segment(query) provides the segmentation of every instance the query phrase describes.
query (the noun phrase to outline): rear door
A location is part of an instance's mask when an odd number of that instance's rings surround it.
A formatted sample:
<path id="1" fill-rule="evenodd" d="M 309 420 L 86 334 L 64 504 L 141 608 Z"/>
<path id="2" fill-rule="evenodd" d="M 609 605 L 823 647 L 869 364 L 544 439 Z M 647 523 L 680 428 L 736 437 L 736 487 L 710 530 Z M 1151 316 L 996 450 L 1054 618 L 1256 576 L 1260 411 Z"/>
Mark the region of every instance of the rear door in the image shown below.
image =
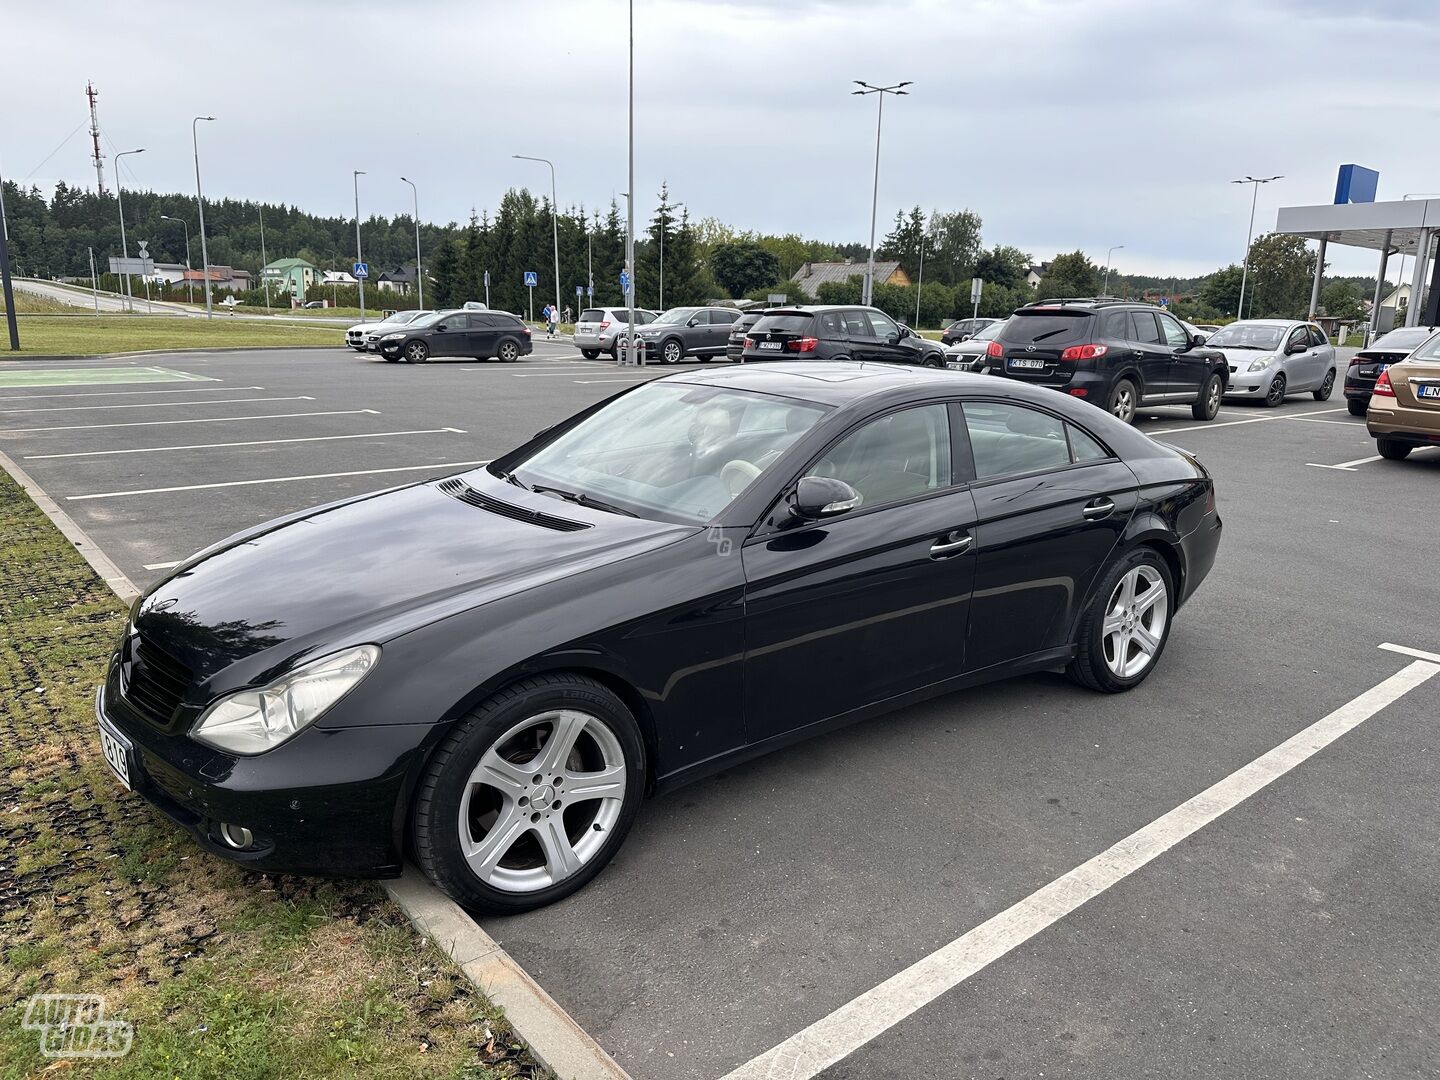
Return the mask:
<path id="1" fill-rule="evenodd" d="M 1131 325 L 1131 340 L 1136 351 L 1141 376 L 1143 383 L 1142 398 L 1148 400 L 1162 397 L 1171 391 L 1171 377 L 1172 349 L 1165 341 L 1157 316 L 1152 310 L 1130 311 Z"/>
<path id="2" fill-rule="evenodd" d="M 508 322 L 504 317 L 490 314 L 473 313 L 468 316 L 470 325 L 468 335 L 470 351 L 466 354 L 479 359 L 495 355 L 498 345 L 498 339 L 502 330 Z"/>
<path id="3" fill-rule="evenodd" d="M 976 479 L 972 487 L 976 505 L 975 551 L 978 557 L 966 661 L 967 670 L 976 671 L 1068 644 L 1089 589 L 1114 548 L 1138 502 L 1137 481 L 1130 469 L 1089 433 L 1055 415 L 1011 402 L 964 402 L 964 424 Z"/>
<path id="4" fill-rule="evenodd" d="M 725 351 L 729 336 L 734 324 L 741 314 L 738 310 L 722 308 L 710 308 L 711 330 L 706 345 L 707 355 L 722 355 Z"/>
<path id="5" fill-rule="evenodd" d="M 851 357 L 856 360 L 875 361 L 882 359 L 882 355 L 879 342 L 875 336 L 874 330 L 864 310 L 857 309 L 845 309 L 841 312 Z"/>

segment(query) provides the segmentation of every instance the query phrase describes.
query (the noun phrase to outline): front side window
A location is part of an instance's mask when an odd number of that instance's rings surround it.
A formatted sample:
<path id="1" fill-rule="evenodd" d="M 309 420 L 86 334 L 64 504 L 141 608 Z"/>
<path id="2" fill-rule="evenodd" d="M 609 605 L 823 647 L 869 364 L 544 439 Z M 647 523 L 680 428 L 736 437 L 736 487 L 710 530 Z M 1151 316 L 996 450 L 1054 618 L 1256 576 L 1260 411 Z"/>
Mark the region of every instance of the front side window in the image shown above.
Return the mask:
<path id="1" fill-rule="evenodd" d="M 888 340 L 893 337 L 898 340 L 899 328 L 895 322 L 880 312 L 872 311 L 868 315 L 876 338 L 882 341 Z"/>
<path id="2" fill-rule="evenodd" d="M 617 398 L 558 437 L 510 466 L 515 479 L 537 491 L 545 489 L 562 498 L 581 496 L 645 518 L 698 525 L 714 518 L 792 443 L 810 429 L 828 410 L 820 404 L 732 389 L 665 381 L 648 384 Z"/>
<path id="3" fill-rule="evenodd" d="M 903 409 L 871 421 L 837 441 L 810 470 L 808 475 L 829 477 L 845 481 L 860 494 L 862 507 L 899 501 L 948 486 L 952 483 L 950 431 L 947 406 L 936 404 Z"/>
<path id="4" fill-rule="evenodd" d="M 1071 462 L 1071 452 L 1064 421 L 1051 415 L 1017 405 L 983 402 L 966 402 L 963 408 L 978 480 L 984 480 L 1068 466 Z"/>
<path id="5" fill-rule="evenodd" d="M 673 325 L 677 324 L 682 325 L 688 323 L 698 310 L 692 307 L 671 309 L 656 318 L 654 322 L 658 324 Z"/>
<path id="6" fill-rule="evenodd" d="M 468 328 L 469 322 L 469 317 L 464 314 L 456 314 L 447 316 L 438 324 L 438 328 L 448 333 L 459 331 L 463 331 Z"/>
<path id="7" fill-rule="evenodd" d="M 1291 349 L 1298 349 L 1303 350 L 1309 348 L 1309 336 L 1307 327 L 1297 327 L 1288 337 L 1286 345 L 1287 351 Z"/>
<path id="8" fill-rule="evenodd" d="M 1156 315 L 1167 345 L 1177 348 L 1188 347 L 1190 340 L 1188 332 L 1173 318 L 1162 315 Z"/>
<path id="9" fill-rule="evenodd" d="M 687 325 L 692 324 L 696 326 L 706 326 L 711 324 L 712 320 L 710 312 L 702 309 L 694 313 L 690 319 L 685 320 Z"/>

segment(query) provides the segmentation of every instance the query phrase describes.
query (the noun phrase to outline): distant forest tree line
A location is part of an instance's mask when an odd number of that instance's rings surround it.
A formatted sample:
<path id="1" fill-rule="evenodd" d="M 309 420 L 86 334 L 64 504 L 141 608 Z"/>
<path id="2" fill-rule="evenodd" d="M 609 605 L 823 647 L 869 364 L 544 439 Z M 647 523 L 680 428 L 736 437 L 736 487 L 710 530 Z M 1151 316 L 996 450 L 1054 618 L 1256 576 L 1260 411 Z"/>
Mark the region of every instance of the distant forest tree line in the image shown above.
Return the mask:
<path id="1" fill-rule="evenodd" d="M 859 302 L 866 246 L 742 230 L 708 217 L 696 221 L 663 185 L 649 219 L 636 235 L 636 304 L 653 308 L 783 294 L 792 302 Z M 918 206 L 898 213 L 876 251 L 877 259 L 899 261 L 912 285 L 877 284 L 875 305 L 900 320 L 920 325 L 934 326 L 971 313 L 970 280 L 977 275 L 986 281 L 978 313 L 998 317 L 1038 297 L 1094 295 L 1100 291 L 1104 270 L 1079 251 L 1053 258 L 1037 290 L 1025 282 L 1034 257 L 1010 245 L 982 245 L 982 218 L 970 210 L 924 212 Z M 552 207 L 548 199 L 521 188 L 505 192 L 494 212 L 479 210 L 465 224 L 420 224 L 428 307 L 485 299 L 488 271 L 490 306 L 527 314 L 532 296 L 523 284 L 524 271 L 536 271 L 535 309 L 555 298 Z M 4 194 L 13 268 L 36 277 L 89 277 L 91 248 L 101 272 L 121 247 L 117 199 L 60 183 L 48 202 L 39 190 L 5 182 Z M 264 261 L 297 256 L 323 269 L 348 270 L 354 259 L 355 219 L 317 216 L 292 206 L 226 199 L 205 201 L 209 264 L 249 270 L 258 288 L 237 298 L 262 304 L 259 273 Z M 575 290 L 594 284 L 593 304 L 623 304 L 619 275 L 623 266 L 625 223 L 619 204 L 603 208 L 570 207 L 558 215 L 561 305 L 577 309 L 593 301 Z M 1307 306 L 1314 256 L 1299 238 L 1270 234 L 1253 241 L 1246 315 L 1300 315 Z M 199 270 L 201 257 L 195 199 L 189 195 L 133 190 L 123 193 L 127 237 L 132 257 L 143 239 L 156 262 L 185 263 L 185 221 L 191 233 L 190 265 Z M 1177 313 L 1197 321 L 1234 318 L 1241 268 L 1235 265 L 1189 279 L 1110 274 L 1109 292 L 1127 296 L 1169 296 Z M 372 216 L 361 222 L 363 249 L 372 275 L 415 263 L 415 221 L 410 215 Z M 1357 318 L 1374 278 L 1330 279 L 1321 298 L 1324 313 Z M 854 259 L 857 276 L 847 282 L 822 285 L 814 297 L 789 280 L 805 263 Z M 354 304 L 355 290 L 316 287 L 306 297 Z M 382 306 L 414 307 L 417 298 L 385 293 Z M 185 293 L 180 285 L 156 294 L 172 297 Z"/>

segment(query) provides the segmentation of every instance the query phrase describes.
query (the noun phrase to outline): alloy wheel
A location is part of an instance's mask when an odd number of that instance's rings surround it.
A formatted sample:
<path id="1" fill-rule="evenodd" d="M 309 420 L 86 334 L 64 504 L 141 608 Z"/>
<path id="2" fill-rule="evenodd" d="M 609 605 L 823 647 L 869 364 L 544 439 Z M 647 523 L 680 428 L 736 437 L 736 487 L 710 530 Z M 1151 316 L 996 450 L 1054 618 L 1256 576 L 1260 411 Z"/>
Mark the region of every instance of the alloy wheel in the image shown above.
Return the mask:
<path id="1" fill-rule="evenodd" d="M 518 348 L 513 342 L 506 342 L 501 345 L 498 355 L 503 362 L 513 362 L 519 357 Z"/>
<path id="2" fill-rule="evenodd" d="M 1124 679 L 1134 678 L 1144 672 L 1154 660 L 1164 638 L 1169 605 L 1165 581 L 1159 570 L 1151 566 L 1140 564 L 1125 574 L 1115 588 L 1107 605 L 1103 628 L 1103 649 L 1106 665 L 1115 676 Z"/>
<path id="3" fill-rule="evenodd" d="M 1285 396 L 1286 381 L 1284 375 L 1277 375 L 1268 389 L 1265 400 L 1267 405 L 1273 407 L 1280 405 L 1283 401 Z"/>
<path id="4" fill-rule="evenodd" d="M 621 815 L 627 785 L 625 754 L 615 733 L 597 717 L 577 710 L 561 709 L 539 713 L 513 726 L 486 750 L 468 780 L 459 808 L 459 834 L 462 853 L 473 874 L 492 888 L 513 893 L 534 892 L 561 883 L 581 870 L 603 848 Z"/>
<path id="5" fill-rule="evenodd" d="M 1207 412 L 1212 416 L 1218 413 L 1220 405 L 1220 401 L 1222 393 L 1222 383 L 1220 379 L 1212 377 L 1206 403 Z"/>
<path id="6" fill-rule="evenodd" d="M 662 351 L 662 358 L 666 364 L 677 364 L 681 358 L 682 350 L 679 342 L 672 340 L 666 342 Z"/>
<path id="7" fill-rule="evenodd" d="M 1119 419 L 1127 423 L 1132 420 L 1135 410 L 1135 399 L 1134 392 L 1129 384 L 1125 383 L 1117 389 L 1112 405 L 1112 413 Z"/>
<path id="8" fill-rule="evenodd" d="M 407 360 L 412 363 L 423 363 L 428 357 L 428 348 L 423 342 L 417 341 L 413 341 L 406 346 L 405 353 Z"/>

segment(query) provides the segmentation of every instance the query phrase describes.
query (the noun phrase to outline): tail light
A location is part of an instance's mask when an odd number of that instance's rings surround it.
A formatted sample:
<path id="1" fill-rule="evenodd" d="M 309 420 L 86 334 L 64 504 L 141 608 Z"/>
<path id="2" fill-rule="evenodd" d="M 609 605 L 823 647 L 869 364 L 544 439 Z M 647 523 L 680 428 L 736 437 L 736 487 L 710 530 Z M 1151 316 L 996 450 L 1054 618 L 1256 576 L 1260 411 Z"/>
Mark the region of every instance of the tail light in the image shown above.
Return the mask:
<path id="1" fill-rule="evenodd" d="M 744 340 L 744 348 L 751 349 L 755 347 L 755 340 L 747 335 Z"/>
<path id="2" fill-rule="evenodd" d="M 1369 361 L 1367 359 L 1357 355 L 1350 358 L 1348 365 L 1350 367 L 1354 367 L 1359 366 Z"/>
<path id="3" fill-rule="evenodd" d="M 1004 347 L 997 341 L 993 340 L 988 343 L 986 350 L 986 356 L 993 358 L 1002 358 L 1004 354 Z"/>
<path id="4" fill-rule="evenodd" d="M 604 320 L 599 323 L 599 330 L 603 331 L 611 325 L 611 320 Z"/>
<path id="5" fill-rule="evenodd" d="M 810 352 L 815 350 L 818 345 L 818 339 L 813 337 L 806 337 L 787 342 L 787 350 L 795 352 Z"/>
<path id="6" fill-rule="evenodd" d="M 532 336 L 532 332 L 530 328 L 525 327 L 521 329 L 525 336 Z"/>
<path id="7" fill-rule="evenodd" d="M 1387 370 L 1380 373 L 1372 392 L 1374 396 L 1392 398 L 1396 396 Z"/>
<path id="8" fill-rule="evenodd" d="M 1069 347 L 1064 350 L 1059 359 L 1063 361 L 1076 361 L 1102 357 L 1108 352 L 1108 347 L 1104 345 L 1090 344 L 1083 344 Z"/>

